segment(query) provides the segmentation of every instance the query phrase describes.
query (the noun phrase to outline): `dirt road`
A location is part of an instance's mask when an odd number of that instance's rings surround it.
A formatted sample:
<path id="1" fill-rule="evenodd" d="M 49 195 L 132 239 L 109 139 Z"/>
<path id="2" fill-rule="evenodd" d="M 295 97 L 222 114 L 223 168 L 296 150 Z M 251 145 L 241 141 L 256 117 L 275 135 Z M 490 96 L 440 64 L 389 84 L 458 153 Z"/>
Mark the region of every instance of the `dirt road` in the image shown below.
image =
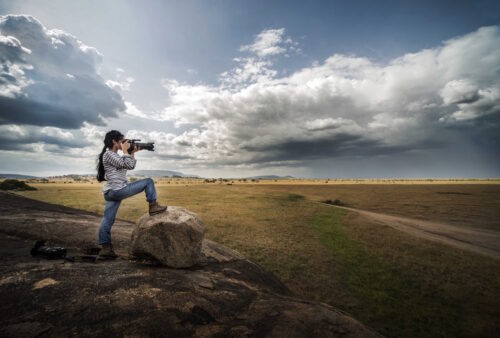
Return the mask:
<path id="1" fill-rule="evenodd" d="M 383 224 L 417 237 L 440 242 L 449 245 L 465 250 L 489 256 L 500 260 L 500 232 L 498 231 L 462 226 L 456 226 L 443 223 L 427 221 L 379 213 L 347 207 L 331 205 L 335 207 L 356 212 L 380 224 Z"/>

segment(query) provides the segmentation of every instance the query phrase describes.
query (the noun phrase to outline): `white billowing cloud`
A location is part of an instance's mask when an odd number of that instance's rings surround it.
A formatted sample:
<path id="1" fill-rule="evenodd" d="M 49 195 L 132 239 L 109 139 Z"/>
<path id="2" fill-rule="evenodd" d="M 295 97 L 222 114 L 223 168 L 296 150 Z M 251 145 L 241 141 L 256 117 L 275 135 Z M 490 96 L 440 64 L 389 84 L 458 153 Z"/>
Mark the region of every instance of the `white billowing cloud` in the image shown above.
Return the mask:
<path id="1" fill-rule="evenodd" d="M 460 103 L 456 105 L 460 108 L 460 110 L 453 112 L 449 117 L 447 116 L 440 118 L 440 121 L 452 122 L 456 122 L 472 120 L 479 118 L 479 117 L 496 114 L 500 111 L 500 91 L 498 87 L 492 87 L 490 88 L 482 89 L 478 91 L 479 98 L 477 101 L 469 103 Z"/>
<path id="2" fill-rule="evenodd" d="M 48 136 L 65 140 L 70 140 L 74 139 L 74 137 L 72 133 L 68 131 L 65 131 L 59 128 L 53 127 L 44 127 L 40 129 L 41 133 Z"/>
<path id="3" fill-rule="evenodd" d="M 5 36 L 0 34 L 0 60 L 2 67 L 2 71 L 0 74 L 0 96 L 11 98 L 21 94 L 22 89 L 32 82 L 27 79 L 24 72 L 25 69 L 31 69 L 32 67 L 26 63 L 25 57 L 31 53 L 32 51 L 22 46 L 19 40 L 12 36 Z"/>
<path id="4" fill-rule="evenodd" d="M 125 111 L 127 114 L 132 116 L 144 118 L 148 118 L 149 117 L 145 114 L 138 108 L 132 103 L 128 101 L 125 101 L 126 110 Z"/>
<path id="5" fill-rule="evenodd" d="M 494 118 L 493 123 L 498 124 L 500 108 L 500 28 L 495 26 L 481 28 L 472 33 L 443 42 L 440 46 L 404 55 L 384 64 L 377 63 L 367 58 L 337 54 L 279 79 L 268 57 L 284 53 L 279 47 L 283 32 L 279 30 L 263 31 L 252 45 L 244 46 L 240 50 L 254 52 L 258 57 L 236 58 L 240 63 L 235 69 L 222 73 L 220 86 L 182 84 L 172 79 L 163 80 L 163 85 L 169 94 L 170 104 L 161 111 L 149 116 L 154 119 L 173 121 L 176 126 L 192 126 L 190 131 L 177 136 L 157 135 L 164 138 L 171 155 L 188 155 L 190 163 L 261 164 L 332 157 L 350 154 L 375 155 L 436 146 L 442 142 L 441 135 L 448 128 L 464 122 L 480 124 L 483 117 Z"/>
<path id="6" fill-rule="evenodd" d="M 253 44 L 240 47 L 240 51 L 249 51 L 255 53 L 261 57 L 271 55 L 280 54 L 286 51 L 286 49 L 280 45 L 282 41 L 282 36 L 284 32 L 284 28 L 279 29 L 271 29 L 263 31 L 256 37 Z"/>
<path id="7" fill-rule="evenodd" d="M 30 50 L 22 46 L 19 40 L 12 36 L 6 36 L 0 35 L 0 53 L 2 61 L 19 62 L 23 63 L 24 61 L 22 54 L 31 54 Z"/>
<path id="8" fill-rule="evenodd" d="M 228 157 L 232 156 L 229 150 L 229 145 L 225 139 L 223 139 L 224 131 L 219 128 L 224 126 L 212 126 L 212 128 L 203 130 L 196 128 L 184 132 L 178 135 L 171 133 L 157 131 L 147 132 L 139 130 L 129 130 L 126 136 L 129 138 L 141 139 L 142 142 L 155 142 L 155 159 L 174 160 L 179 167 L 179 160 L 185 165 L 197 165 L 207 163 L 213 163 L 213 154 L 220 153 Z M 215 121 L 210 123 L 219 123 Z"/>
<path id="9" fill-rule="evenodd" d="M 125 70 L 121 68 L 117 68 L 116 71 L 116 80 L 107 80 L 106 83 L 109 87 L 119 92 L 130 91 L 131 85 L 135 80 L 134 78 L 129 76 L 127 77 L 124 76 Z"/>
<path id="10" fill-rule="evenodd" d="M 80 129 L 82 132 L 86 140 L 91 143 L 97 144 L 104 145 L 103 141 L 106 133 L 106 131 L 94 125 L 85 122 L 83 126 Z"/>
<path id="11" fill-rule="evenodd" d="M 494 86 L 482 88 L 468 80 L 454 80 L 447 83 L 441 92 L 441 96 L 445 105 L 456 105 L 459 109 L 450 115 L 441 117 L 439 121 L 451 123 L 461 121 L 473 120 L 479 117 L 500 112 L 500 90 L 499 86 Z"/>
<path id="12" fill-rule="evenodd" d="M 476 101 L 478 98 L 478 86 L 469 80 L 465 79 L 461 79 L 457 80 L 453 80 L 447 83 L 441 91 L 440 94 L 442 98 L 445 105 L 454 104 L 471 101 Z"/>
<path id="13" fill-rule="evenodd" d="M 75 37 L 61 30 L 45 28 L 38 20 L 28 15 L 6 15 L 0 17 L 0 59 L 2 70 L 0 77 L 0 125 L 13 123 L 66 128 L 78 128 L 86 121 L 93 124 L 104 125 L 104 118 L 117 117 L 118 112 L 125 110 L 123 99 L 118 92 L 106 85 L 99 72 L 102 55 L 94 48 L 86 45 Z"/>
<path id="14" fill-rule="evenodd" d="M 271 29 L 265 30 L 258 34 L 252 44 L 248 45 L 241 46 L 239 50 L 242 51 L 248 51 L 253 53 L 262 58 L 268 56 L 286 53 L 289 49 L 292 50 L 298 50 L 298 43 L 293 41 L 290 37 L 285 38 L 283 35 L 285 31 L 284 27 L 279 29 Z"/>
<path id="15" fill-rule="evenodd" d="M 239 90 L 252 83 L 259 83 L 266 82 L 273 79 L 277 75 L 277 71 L 270 68 L 273 64 L 270 60 L 266 60 L 252 57 L 248 57 L 244 58 L 234 58 L 233 60 L 239 63 L 239 65 L 233 69 L 220 74 L 220 80 L 223 86 L 230 90 Z"/>
<path id="16" fill-rule="evenodd" d="M 107 80 L 106 83 L 109 87 L 115 90 L 123 90 L 122 83 L 121 83 L 117 81 L 111 80 Z"/>
<path id="17" fill-rule="evenodd" d="M 203 85 L 188 85 L 182 84 L 175 80 L 167 79 L 162 79 L 162 85 L 168 92 L 170 99 L 170 105 L 161 112 L 152 114 L 151 117 L 155 119 L 175 121 L 176 128 L 183 124 L 193 123 L 191 122 L 197 123 L 201 121 L 208 122 L 210 117 L 206 111 L 206 107 L 212 100 L 217 98 L 221 94 L 218 89 Z M 183 119 L 184 115 L 189 119 Z"/>
<path id="18" fill-rule="evenodd" d="M 317 119 L 305 122 L 306 128 L 310 131 L 318 131 L 330 129 L 337 129 L 343 127 L 347 127 L 352 129 L 350 130 L 358 129 L 359 131 L 363 130 L 354 122 L 355 121 L 342 118 L 327 118 L 323 119 Z"/>
<path id="19" fill-rule="evenodd" d="M 300 53 L 301 49 L 298 46 L 298 42 L 293 41 L 290 37 L 284 38 L 284 28 L 278 29 L 270 29 L 262 31 L 254 40 L 253 44 L 240 47 L 240 51 L 249 51 L 252 55 L 244 57 L 237 57 L 232 60 L 239 64 L 233 69 L 220 74 L 221 87 L 234 91 L 239 90 L 252 83 L 260 83 L 268 81 L 274 78 L 279 73 L 271 68 L 274 62 L 269 58 L 272 56 L 282 54 L 286 57 L 290 56 L 290 52 Z"/>

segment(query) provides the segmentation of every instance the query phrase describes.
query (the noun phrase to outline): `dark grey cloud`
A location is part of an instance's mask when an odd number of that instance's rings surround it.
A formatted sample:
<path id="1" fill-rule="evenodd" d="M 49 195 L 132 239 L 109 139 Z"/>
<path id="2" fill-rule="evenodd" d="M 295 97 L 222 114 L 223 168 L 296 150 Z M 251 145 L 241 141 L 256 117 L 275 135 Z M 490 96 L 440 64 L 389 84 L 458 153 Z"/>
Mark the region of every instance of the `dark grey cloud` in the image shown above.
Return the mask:
<path id="1" fill-rule="evenodd" d="M 280 143 L 258 147 L 244 147 L 246 150 L 258 153 L 262 155 L 251 160 L 251 162 L 260 163 L 265 163 L 277 161 L 290 161 L 297 160 L 303 165 L 310 160 L 318 160 L 326 158 L 355 157 L 358 156 L 367 157 L 371 157 L 409 152 L 416 150 L 431 149 L 435 149 L 445 146 L 444 142 L 434 139 L 424 140 L 418 144 L 398 145 L 386 145 L 381 140 L 364 138 L 362 135 L 356 135 L 345 133 L 341 133 L 329 138 L 296 140 L 292 139 Z"/>
<path id="2" fill-rule="evenodd" d="M 64 128 L 79 128 L 86 122 L 97 125 L 105 125 L 104 117 L 115 117 L 117 108 L 122 106 L 122 99 L 120 95 L 104 84 L 97 80 L 89 77 L 79 76 L 72 79 L 51 78 L 49 83 L 37 82 L 23 89 L 23 95 L 12 97 L 0 96 L 0 124 L 14 123 L 41 126 L 54 126 Z M 85 88 L 92 88 L 91 92 Z"/>
<path id="3" fill-rule="evenodd" d="M 105 118 L 117 117 L 119 112 L 125 111 L 126 107 L 120 94 L 108 86 L 98 72 L 102 57 L 96 49 L 85 45 L 75 37 L 61 30 L 47 29 L 33 17 L 26 15 L 9 15 L 0 17 L 0 59 L 2 71 L 0 77 L 0 125 L 13 123 L 42 126 L 52 126 L 64 128 L 79 128 L 86 122 L 98 125 L 105 125 Z"/>
<path id="4" fill-rule="evenodd" d="M 495 70 L 500 69 L 500 26 L 491 26 L 445 41 L 437 47 L 406 54 L 382 64 L 363 57 L 337 54 L 330 56 L 322 63 L 317 62 L 285 77 L 278 78 L 266 56 L 240 58 L 241 67 L 222 74 L 221 86 L 195 85 L 184 84 L 172 79 L 165 79 L 162 84 L 167 89 L 171 104 L 162 111 L 149 116 L 156 119 L 173 121 L 177 125 L 194 125 L 192 131 L 177 135 L 165 135 L 164 142 L 180 153 L 187 153 L 201 163 L 216 165 L 298 162 L 351 156 L 372 157 L 410 153 L 414 151 L 435 151 L 454 144 L 458 147 L 469 143 L 496 144 L 500 127 L 500 74 Z M 197 147 L 195 142 L 206 146 Z M 253 51 L 245 46 L 244 51 Z"/>
<path id="5" fill-rule="evenodd" d="M 32 151 L 36 150 L 36 145 L 45 146 L 44 150 L 49 150 L 53 152 L 58 149 L 62 152 L 66 152 L 70 149 L 77 148 L 83 148 L 92 144 L 90 142 L 80 135 L 75 135 L 75 132 L 67 131 L 54 127 L 45 127 L 41 128 L 32 126 L 4 125 L 0 125 L 0 150 L 9 150 Z M 82 134 L 78 132 L 77 134 Z"/>

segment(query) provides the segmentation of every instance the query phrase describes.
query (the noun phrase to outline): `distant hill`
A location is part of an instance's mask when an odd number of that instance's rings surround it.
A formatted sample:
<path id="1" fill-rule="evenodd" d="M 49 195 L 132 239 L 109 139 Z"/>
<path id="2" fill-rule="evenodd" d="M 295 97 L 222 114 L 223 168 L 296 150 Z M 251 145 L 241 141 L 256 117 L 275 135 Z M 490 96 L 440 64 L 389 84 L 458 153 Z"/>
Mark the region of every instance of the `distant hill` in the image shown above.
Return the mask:
<path id="1" fill-rule="evenodd" d="M 17 174 L 4 174 L 0 173 L 0 178 L 12 178 L 16 179 L 19 178 L 42 178 L 40 177 L 27 175 Z"/>
<path id="2" fill-rule="evenodd" d="M 199 178 L 199 175 L 195 175 L 185 174 L 181 172 L 168 170 L 135 170 L 133 171 L 129 171 L 129 176 L 159 177 L 163 177 L 166 176 L 170 177 L 174 176 L 185 177 L 194 177 Z M 245 179 L 265 179 L 270 180 L 291 179 L 295 178 L 292 176 L 264 175 L 258 175 L 260 176 L 245 177 Z M 42 177 L 32 176 L 28 175 L 16 174 L 0 174 L 0 178 L 14 178 L 19 179 L 40 178 L 44 178 Z M 54 176 L 50 176 L 50 178 L 66 178 L 87 177 L 95 177 L 96 174 L 92 173 L 90 174 L 70 174 Z"/>
<path id="3" fill-rule="evenodd" d="M 166 176 L 173 177 L 171 176 L 190 177 L 200 177 L 197 175 L 193 175 L 185 174 L 181 172 L 166 170 L 138 170 L 136 171 L 131 171 L 130 174 L 132 176 L 136 176 L 157 177 L 161 177 Z"/>
<path id="4" fill-rule="evenodd" d="M 286 176 L 268 175 L 259 175 L 261 176 L 246 177 L 246 179 L 292 179 L 295 177 L 291 176 Z"/>

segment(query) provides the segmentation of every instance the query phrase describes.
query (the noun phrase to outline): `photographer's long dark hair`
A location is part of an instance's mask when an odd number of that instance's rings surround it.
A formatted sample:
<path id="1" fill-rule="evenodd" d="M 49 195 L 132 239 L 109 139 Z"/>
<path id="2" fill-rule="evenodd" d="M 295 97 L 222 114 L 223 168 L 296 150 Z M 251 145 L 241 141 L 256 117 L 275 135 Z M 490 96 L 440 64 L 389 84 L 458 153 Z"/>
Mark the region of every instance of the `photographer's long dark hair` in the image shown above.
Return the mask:
<path id="1" fill-rule="evenodd" d="M 113 145 L 112 139 L 113 140 L 117 141 L 124 137 L 124 135 L 118 131 L 116 130 L 112 130 L 108 132 L 107 132 L 105 136 L 104 142 L 104 146 L 97 160 L 98 161 L 96 169 L 97 169 L 97 180 L 100 182 L 105 181 L 105 172 L 103 162 L 103 155 L 107 149 L 108 148 L 112 149 Z"/>

